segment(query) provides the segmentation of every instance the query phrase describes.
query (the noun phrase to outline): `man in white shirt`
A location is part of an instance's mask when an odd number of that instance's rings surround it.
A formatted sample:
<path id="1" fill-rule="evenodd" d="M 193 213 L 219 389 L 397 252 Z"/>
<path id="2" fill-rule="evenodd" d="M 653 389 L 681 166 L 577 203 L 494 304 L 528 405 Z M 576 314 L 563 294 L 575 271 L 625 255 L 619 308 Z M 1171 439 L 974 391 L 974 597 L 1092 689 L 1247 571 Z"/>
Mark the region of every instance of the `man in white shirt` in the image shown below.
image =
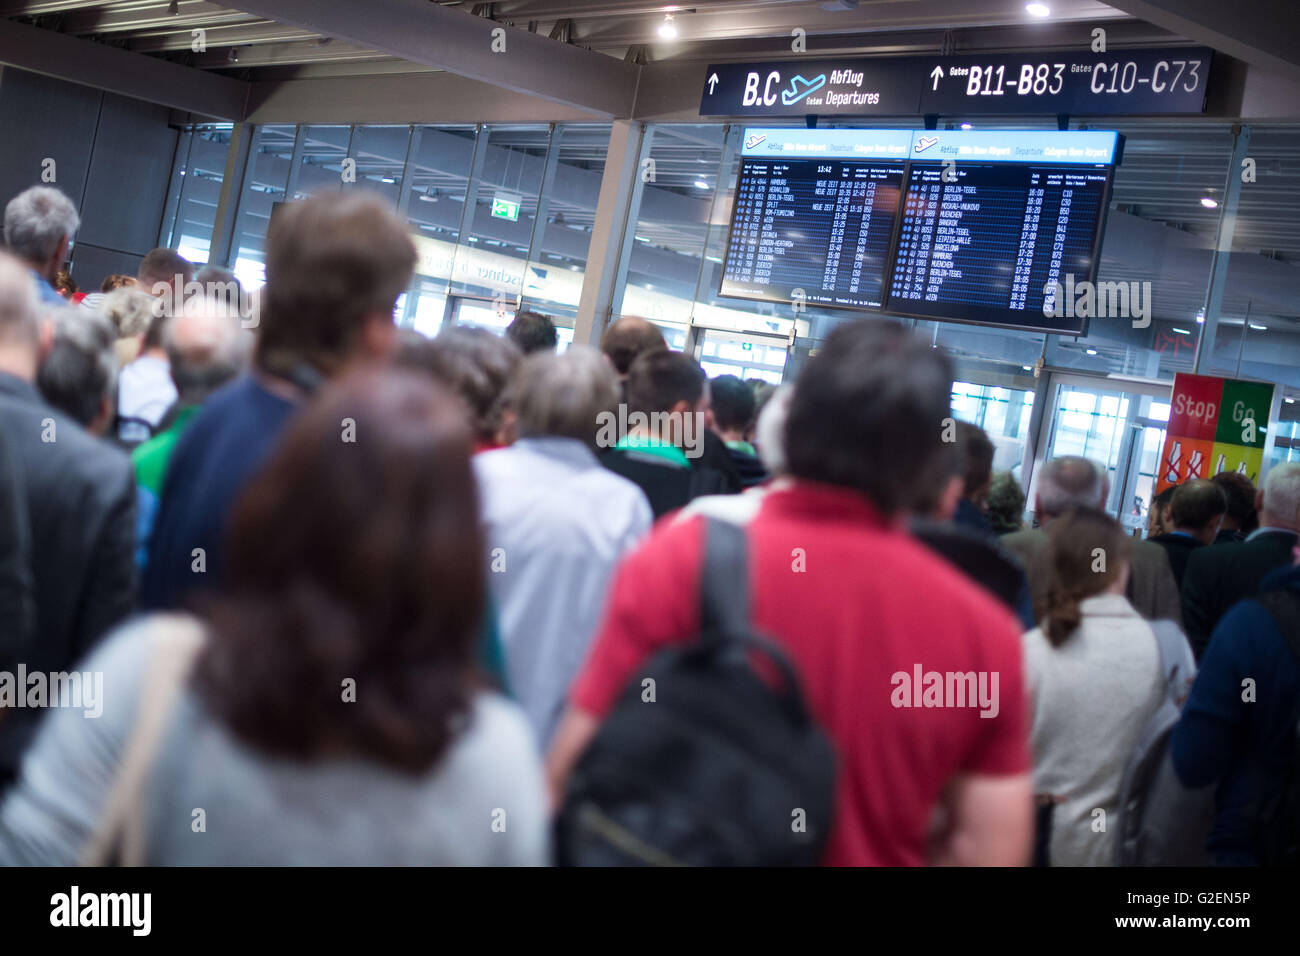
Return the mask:
<path id="1" fill-rule="evenodd" d="M 635 484 L 601 466 L 594 451 L 600 416 L 618 403 L 618 382 L 612 367 L 596 349 L 574 345 L 562 355 L 541 353 L 527 358 L 520 368 L 507 400 L 518 417 L 519 440 L 511 446 L 482 453 L 475 457 L 488 550 L 489 582 L 497 608 L 510 685 L 544 747 L 553 733 L 570 683 L 582 661 L 603 612 L 611 577 L 620 560 L 649 529 L 654 518 L 644 493 Z"/>

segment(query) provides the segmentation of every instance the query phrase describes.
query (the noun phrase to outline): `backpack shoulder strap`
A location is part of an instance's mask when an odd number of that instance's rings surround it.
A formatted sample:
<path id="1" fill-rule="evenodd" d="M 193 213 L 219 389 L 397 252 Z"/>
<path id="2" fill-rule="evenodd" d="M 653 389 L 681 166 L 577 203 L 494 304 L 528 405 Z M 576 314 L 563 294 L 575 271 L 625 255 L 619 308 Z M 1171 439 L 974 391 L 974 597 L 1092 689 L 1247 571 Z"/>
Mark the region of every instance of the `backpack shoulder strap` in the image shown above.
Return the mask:
<path id="1" fill-rule="evenodd" d="M 138 697 L 136 722 L 124 746 L 116 777 L 107 793 L 99 825 L 83 855 L 83 865 L 102 866 L 116 862 L 128 866 L 144 865 L 143 790 L 174 705 L 203 644 L 204 634 L 202 627 L 195 619 L 179 614 L 159 615 L 154 621 L 150 656 Z"/>
<path id="2" fill-rule="evenodd" d="M 745 633 L 749 626 L 750 601 L 746 535 L 743 528 L 733 523 L 706 516 L 704 520 L 705 547 L 700 590 L 701 600 L 701 631 L 704 635 Z"/>
<path id="3" fill-rule="evenodd" d="M 1195 669 L 1189 643 L 1183 632 L 1172 620 L 1158 620 L 1149 622 L 1155 637 L 1159 653 L 1160 673 L 1165 685 L 1166 697 L 1179 707 L 1186 696 L 1195 675 Z"/>
<path id="4" fill-rule="evenodd" d="M 1286 642 L 1295 656 L 1300 662 L 1300 595 L 1288 588 L 1279 588 L 1259 594 L 1255 599 L 1273 618 Z"/>

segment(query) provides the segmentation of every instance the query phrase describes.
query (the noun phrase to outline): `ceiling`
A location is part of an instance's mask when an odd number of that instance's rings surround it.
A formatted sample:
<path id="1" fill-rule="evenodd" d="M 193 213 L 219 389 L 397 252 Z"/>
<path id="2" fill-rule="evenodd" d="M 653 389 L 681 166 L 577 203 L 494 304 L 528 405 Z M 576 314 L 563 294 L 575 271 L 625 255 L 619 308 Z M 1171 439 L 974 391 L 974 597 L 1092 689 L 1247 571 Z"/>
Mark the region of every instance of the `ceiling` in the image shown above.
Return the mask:
<path id="1" fill-rule="evenodd" d="M 847 50 L 896 53 L 1007 45 L 1018 31 L 1046 48 L 1078 41 L 1061 28 L 1075 22 L 1113 23 L 1127 42 L 1159 43 L 1179 40 L 1178 35 L 1140 22 L 1096 0 L 1053 0 L 1051 22 L 1033 22 L 1018 0 L 981 0 L 959 4 L 944 0 L 701 0 L 677 5 L 636 0 L 506 0 L 494 3 L 441 0 L 440 5 L 613 57 L 641 63 L 790 53 L 793 30 L 803 29 L 813 49 L 824 55 Z M 247 79 L 416 71 L 431 69 L 309 28 L 287 26 L 237 8 L 200 0 L 0 0 L 0 16 L 65 34 L 212 71 L 236 74 Z M 670 9 L 678 37 L 668 41 L 659 34 Z"/>

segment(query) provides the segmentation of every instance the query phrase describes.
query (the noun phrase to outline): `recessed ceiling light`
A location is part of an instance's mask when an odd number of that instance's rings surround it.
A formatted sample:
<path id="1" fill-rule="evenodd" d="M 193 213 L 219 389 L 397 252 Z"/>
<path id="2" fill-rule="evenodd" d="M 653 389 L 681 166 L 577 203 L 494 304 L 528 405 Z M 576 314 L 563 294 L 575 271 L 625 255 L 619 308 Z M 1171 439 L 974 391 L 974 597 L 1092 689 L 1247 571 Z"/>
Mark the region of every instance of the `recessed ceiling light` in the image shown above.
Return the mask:
<path id="1" fill-rule="evenodd" d="M 1097 350 L 1092 348 L 1086 349 L 1086 354 L 1091 355 L 1098 355 Z"/>
<path id="2" fill-rule="evenodd" d="M 1027 371 L 1032 371 L 1032 366 L 1028 365 L 1022 365 L 1022 370 Z"/>
<path id="3" fill-rule="evenodd" d="M 1192 331 L 1176 327 L 1171 330 L 1175 333 L 1182 335 L 1190 335 Z"/>
<path id="4" fill-rule="evenodd" d="M 962 123 L 959 127 L 963 130 L 970 130 L 973 126 L 969 123 Z"/>
<path id="5" fill-rule="evenodd" d="M 1295 404 L 1295 398 L 1288 396 L 1284 398 L 1287 404 Z"/>
<path id="6" fill-rule="evenodd" d="M 1201 205 L 1206 208 L 1211 209 L 1217 208 L 1219 202 L 1210 196 L 1205 196 L 1200 199 Z"/>
<path id="7" fill-rule="evenodd" d="M 675 39 L 678 35 L 678 29 L 674 21 L 673 14 L 665 14 L 665 19 L 658 29 L 658 33 L 661 38 L 670 40 Z"/>
<path id="8" fill-rule="evenodd" d="M 694 183 L 695 187 L 701 189 L 709 189 L 709 184 L 705 180 L 701 179 L 697 179 Z"/>
<path id="9" fill-rule="evenodd" d="M 1026 12 L 1035 17 L 1044 18 L 1049 16 L 1051 12 L 1049 7 L 1046 4 L 1038 2 L 1032 2 L 1025 5 Z"/>
<path id="10" fill-rule="evenodd" d="M 1259 331 L 1266 331 L 1268 326 L 1251 322 L 1249 325 L 1251 329 Z"/>

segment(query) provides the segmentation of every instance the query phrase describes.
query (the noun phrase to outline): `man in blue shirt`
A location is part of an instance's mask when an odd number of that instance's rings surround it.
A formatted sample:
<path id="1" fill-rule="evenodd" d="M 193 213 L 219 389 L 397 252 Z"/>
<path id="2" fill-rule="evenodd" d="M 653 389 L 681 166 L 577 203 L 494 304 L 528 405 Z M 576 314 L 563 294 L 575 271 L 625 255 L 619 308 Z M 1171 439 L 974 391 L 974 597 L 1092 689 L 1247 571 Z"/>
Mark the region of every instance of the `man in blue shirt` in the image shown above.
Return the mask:
<path id="1" fill-rule="evenodd" d="M 1283 600 L 1300 601 L 1300 567 L 1289 566 L 1276 570 L 1263 581 L 1258 598 L 1240 601 L 1224 616 L 1212 634 L 1179 723 L 1174 728 L 1171 745 L 1173 764 L 1183 785 L 1195 788 L 1217 783 L 1215 820 L 1206 847 L 1218 865 L 1256 865 L 1259 861 L 1259 809 L 1278 794 L 1296 749 L 1297 722 L 1300 718 L 1300 661 L 1282 630 L 1284 623 L 1259 602 L 1278 600 L 1277 591 L 1291 592 Z"/>
<path id="2" fill-rule="evenodd" d="M 269 228 L 266 257 L 267 282 L 258 319 L 258 338 L 252 372 L 212 395 L 176 446 L 168 469 L 154 527 L 140 603 L 147 609 L 172 609 L 186 604 L 197 592 L 218 586 L 222 569 L 224 528 L 236 499 L 275 444 L 292 413 L 319 384 L 362 364 L 385 360 L 395 340 L 393 311 L 397 297 L 409 286 L 416 257 L 406 224 L 381 200 L 361 193 L 306 200 L 281 208 Z"/>
<path id="3" fill-rule="evenodd" d="M 17 195 L 6 206 L 3 226 L 5 243 L 10 252 L 24 262 L 33 273 L 41 305 L 57 305 L 66 303 L 50 283 L 67 259 L 73 237 L 81 222 L 73 202 L 59 190 L 48 186 L 34 186 Z"/>

